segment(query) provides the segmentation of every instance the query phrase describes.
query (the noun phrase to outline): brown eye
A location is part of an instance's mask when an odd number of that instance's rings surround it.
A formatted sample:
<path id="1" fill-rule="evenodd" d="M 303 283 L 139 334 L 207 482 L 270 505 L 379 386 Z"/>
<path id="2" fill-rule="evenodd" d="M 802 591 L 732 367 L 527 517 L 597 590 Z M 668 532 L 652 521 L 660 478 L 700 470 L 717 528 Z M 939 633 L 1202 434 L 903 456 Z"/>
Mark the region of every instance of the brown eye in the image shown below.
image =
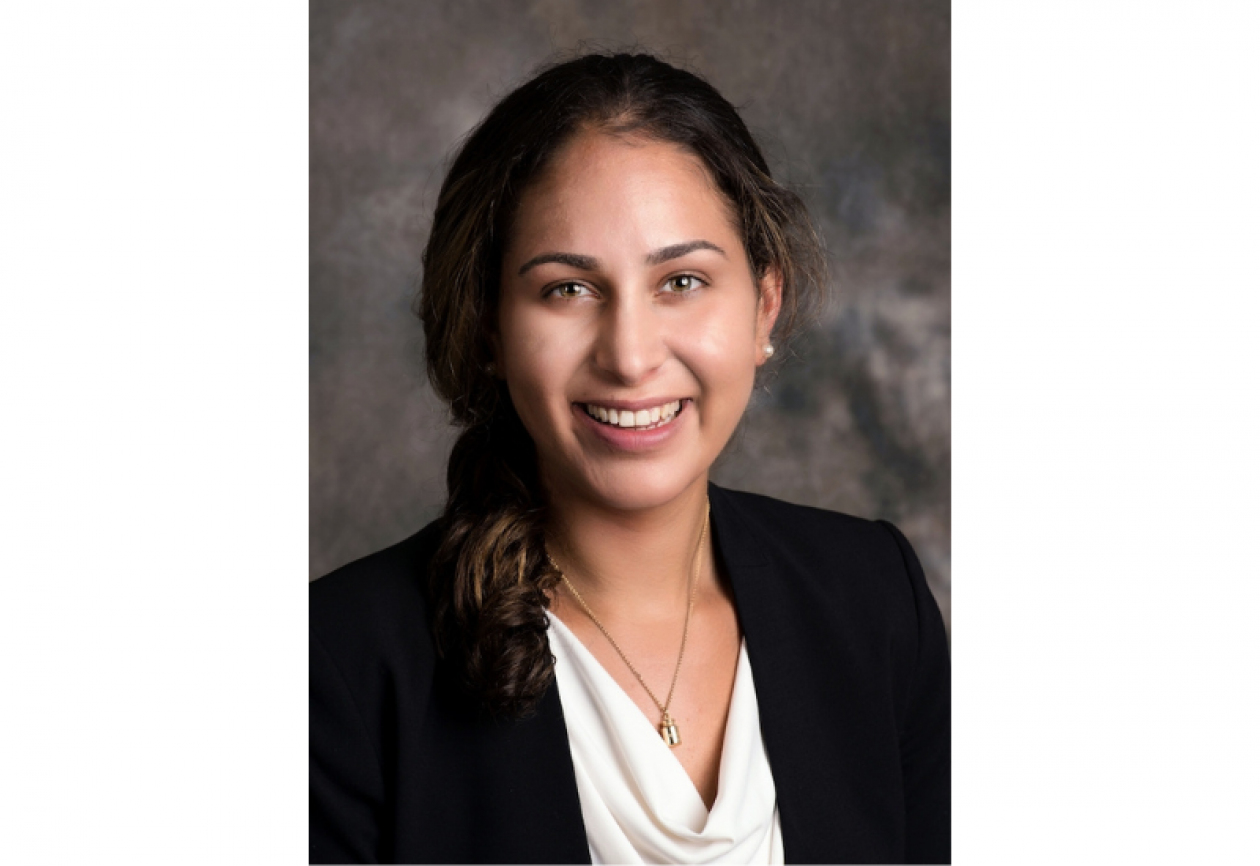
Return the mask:
<path id="1" fill-rule="evenodd" d="M 702 285 L 701 280 L 693 275 L 684 274 L 672 277 L 667 282 L 667 287 L 674 293 L 682 294 L 697 289 Z"/>
<path id="2" fill-rule="evenodd" d="M 581 297 L 589 291 L 583 284 L 570 282 L 557 285 L 551 291 L 551 293 L 562 298 L 573 299 Z"/>

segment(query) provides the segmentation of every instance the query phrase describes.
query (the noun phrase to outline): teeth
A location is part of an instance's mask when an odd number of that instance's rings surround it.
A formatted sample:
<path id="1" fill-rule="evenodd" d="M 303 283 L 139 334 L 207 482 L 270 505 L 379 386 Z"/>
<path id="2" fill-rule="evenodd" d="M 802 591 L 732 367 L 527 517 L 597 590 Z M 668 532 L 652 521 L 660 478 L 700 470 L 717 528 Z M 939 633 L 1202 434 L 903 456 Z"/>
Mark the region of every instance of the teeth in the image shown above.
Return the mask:
<path id="1" fill-rule="evenodd" d="M 671 421 L 681 409 L 681 401 L 674 401 L 653 408 L 634 411 L 610 409 L 592 404 L 584 404 L 585 411 L 592 417 L 604 423 L 623 428 L 650 428 Z"/>

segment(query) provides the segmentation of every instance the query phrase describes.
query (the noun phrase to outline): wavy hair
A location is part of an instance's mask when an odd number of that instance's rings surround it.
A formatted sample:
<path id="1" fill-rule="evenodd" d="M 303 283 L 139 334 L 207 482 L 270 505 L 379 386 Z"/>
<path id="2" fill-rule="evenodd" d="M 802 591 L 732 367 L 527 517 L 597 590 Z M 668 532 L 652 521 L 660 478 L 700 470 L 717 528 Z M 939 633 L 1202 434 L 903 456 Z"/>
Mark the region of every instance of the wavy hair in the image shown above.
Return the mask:
<path id="1" fill-rule="evenodd" d="M 461 432 L 449 459 L 442 536 L 430 567 L 429 591 L 437 652 L 483 709 L 492 716 L 519 717 L 532 712 L 552 681 L 554 660 L 549 651 L 545 610 L 559 576 L 546 557 L 544 535 L 547 507 L 539 482 L 535 449 L 492 365 L 491 335 L 497 311 L 501 261 L 521 193 L 546 167 L 561 147 L 585 129 L 636 136 L 683 146 L 698 156 L 730 205 L 754 274 L 760 277 L 773 267 L 782 277 L 782 309 L 774 332 L 780 343 L 817 307 L 826 285 L 825 259 L 802 200 L 774 181 L 761 151 L 734 107 L 702 78 L 645 54 L 591 54 L 547 66 L 501 100 L 468 136 L 456 154 L 441 187 L 424 259 L 417 311 L 425 329 L 427 374 Z"/>

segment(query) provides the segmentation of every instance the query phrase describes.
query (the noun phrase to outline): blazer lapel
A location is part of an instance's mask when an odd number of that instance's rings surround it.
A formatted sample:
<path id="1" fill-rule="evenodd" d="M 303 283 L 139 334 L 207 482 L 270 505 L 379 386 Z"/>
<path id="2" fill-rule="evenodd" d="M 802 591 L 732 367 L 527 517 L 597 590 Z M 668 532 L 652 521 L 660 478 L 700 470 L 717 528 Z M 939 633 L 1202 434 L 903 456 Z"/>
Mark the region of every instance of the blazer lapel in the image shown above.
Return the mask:
<path id="1" fill-rule="evenodd" d="M 832 760 L 820 759 L 841 733 L 813 694 L 827 683 L 827 673 L 820 659 L 816 616 L 802 615 L 802 604 L 809 606 L 809 598 L 796 595 L 784 567 L 771 553 L 790 539 L 769 539 L 745 501 L 711 484 L 710 495 L 713 537 L 721 566 L 730 580 L 756 688 L 762 734 L 775 783 L 786 862 L 841 862 L 836 853 L 851 849 L 842 818 L 848 797 L 837 791 L 837 768 Z"/>
<path id="2" fill-rule="evenodd" d="M 441 783 L 421 786 L 422 803 L 415 812 L 439 817 L 440 827 L 413 821 L 402 829 L 411 834 L 401 852 L 421 851 L 422 862 L 527 863 L 590 863 L 590 856 L 558 687 L 553 682 L 533 715 L 521 720 L 490 720 L 474 710 L 447 670 L 440 670 L 435 680 L 435 699 L 424 726 L 428 748 L 420 773 Z"/>

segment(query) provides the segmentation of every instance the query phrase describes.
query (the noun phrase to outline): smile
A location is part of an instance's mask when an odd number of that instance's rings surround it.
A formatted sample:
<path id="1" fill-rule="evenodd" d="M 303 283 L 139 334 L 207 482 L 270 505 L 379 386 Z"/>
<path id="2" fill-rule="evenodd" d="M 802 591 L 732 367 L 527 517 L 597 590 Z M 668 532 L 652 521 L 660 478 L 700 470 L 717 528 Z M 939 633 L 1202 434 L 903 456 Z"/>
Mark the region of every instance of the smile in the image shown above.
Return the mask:
<path id="1" fill-rule="evenodd" d="M 590 403 L 580 404 L 587 414 L 597 421 L 610 426 L 629 429 L 647 430 L 662 426 L 673 420 L 681 408 L 681 401 L 675 401 L 645 409 L 633 410 L 617 410 Z"/>

